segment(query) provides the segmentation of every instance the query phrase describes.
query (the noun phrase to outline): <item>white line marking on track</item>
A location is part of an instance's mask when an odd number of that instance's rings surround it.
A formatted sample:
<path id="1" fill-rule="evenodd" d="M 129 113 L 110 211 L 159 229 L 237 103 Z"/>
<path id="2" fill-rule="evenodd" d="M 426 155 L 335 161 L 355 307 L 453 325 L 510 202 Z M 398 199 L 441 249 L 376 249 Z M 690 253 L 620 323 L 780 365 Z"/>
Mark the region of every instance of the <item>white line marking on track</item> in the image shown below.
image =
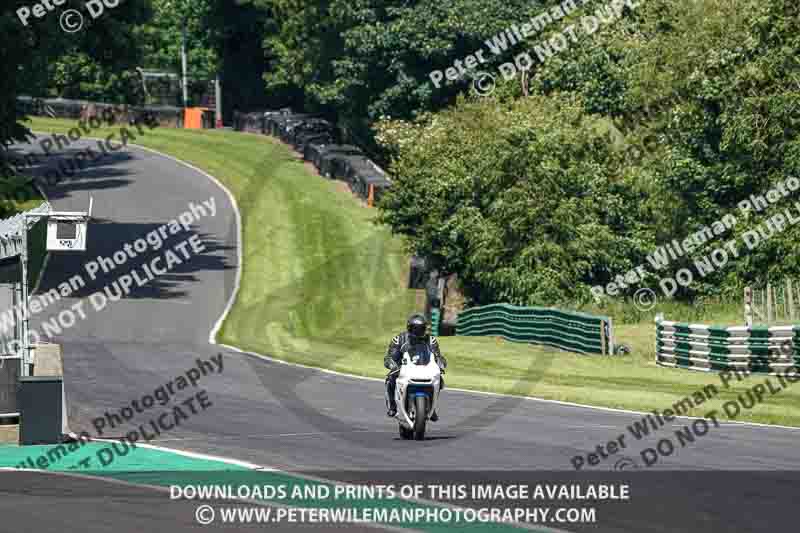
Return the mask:
<path id="1" fill-rule="evenodd" d="M 160 155 L 179 163 L 207 177 L 226 193 L 234 210 L 237 227 L 237 267 L 234 288 L 222 314 L 213 327 L 209 335 L 209 343 L 231 349 L 238 352 L 256 356 L 287 364 L 290 363 L 251 353 L 223 344 L 217 343 L 216 336 L 235 301 L 241 286 L 241 275 L 243 263 L 242 248 L 242 223 L 238 205 L 232 193 L 216 178 L 204 171 L 190 164 L 168 155 L 137 145 L 129 145 Z M 514 523 L 513 526 L 540 531 L 547 531 L 555 533 L 564 533 L 560 530 L 550 528 Z M 303 475 L 303 477 L 325 483 L 342 484 L 332 480 Z M 370 525 L 396 531 L 408 531 L 408 529 L 396 528 L 371 523 Z M 438 502 L 430 502 L 423 500 L 417 503 L 455 508 Z M 223 461 L 236 461 L 217 457 L 215 460 Z M 162 448 L 166 450 L 177 454 L 176 449 Z M 191 452 L 182 452 L 199 456 L 204 455 Z M 322 370 L 314 367 L 304 367 L 317 371 Z M 325 371 L 338 375 L 347 375 L 331 371 Z M 157 450 L 161 448 L 151 445 L 146 445 Z M 382 382 L 382 379 L 372 378 L 367 378 Z"/>
<path id="2" fill-rule="evenodd" d="M 213 327 L 209 335 L 209 343 L 231 349 L 238 352 L 286 364 L 293 364 L 248 352 L 216 342 L 216 336 L 224 320 L 235 302 L 240 286 L 242 266 L 242 229 L 241 218 L 238 206 L 232 194 L 219 180 L 202 170 L 190 164 L 168 155 L 149 148 L 130 143 L 129 146 L 153 153 L 174 161 L 195 171 L 208 178 L 224 191 L 228 196 L 234 211 L 237 227 L 237 265 L 234 289 L 222 314 Z M 275 471 L 294 476 L 329 484 L 350 485 L 333 480 L 313 476 L 296 474 L 239 460 L 142 443 L 136 443 L 139 446 L 193 458 L 212 460 L 260 471 Z M 165 488 L 139 483 L 133 483 L 76 473 L 44 470 L 26 469 L 24 471 L 86 478 L 135 486 L 145 487 L 165 492 L 169 490 Z M 562 530 L 514 522 L 513 526 L 530 530 L 558 533 L 567 533 Z M 368 526 L 392 531 L 405 532 L 414 530 L 407 528 L 401 528 L 370 522 Z M 439 507 L 460 508 L 456 506 L 434 501 L 410 499 L 410 501 Z M 281 507 L 292 507 L 271 502 L 242 500 L 259 505 Z M 1 470 L 21 471 L 15 468 L 0 468 Z M 105 442 L 117 442 L 104 439 L 93 439 Z M 338 375 L 348 375 L 330 371 L 326 372 Z M 312 367 L 304 367 L 319 371 L 320 369 Z M 376 378 L 364 378 L 382 381 Z M 359 375 L 350 377 L 363 378 Z"/>
<path id="3" fill-rule="evenodd" d="M 266 355 L 241 349 L 237 347 L 217 342 L 216 336 L 224 320 L 235 302 L 236 296 L 240 288 L 241 274 L 243 262 L 242 245 L 242 228 L 241 215 L 235 197 L 217 178 L 191 164 L 174 157 L 137 144 L 128 145 L 160 156 L 169 159 L 195 171 L 209 179 L 224 191 L 232 205 L 237 226 L 237 261 L 236 278 L 233 291 L 222 314 L 216 322 L 209 335 L 209 343 L 218 346 L 240 353 L 248 355 L 276 363 L 349 378 L 382 382 L 383 378 L 375 378 L 346 373 L 285 361 Z M 594 410 L 643 416 L 650 413 L 631 410 L 598 406 L 527 396 L 511 395 L 507 394 L 448 387 L 448 390 L 470 394 L 509 398 L 514 398 L 543 403 L 547 403 L 590 410 Z M 762 427 L 798 431 L 800 427 L 766 424 L 743 421 L 720 422 L 720 425 Z M 675 417 L 694 421 L 700 417 L 679 416 Z M 97 139 L 89 136 L 84 139 Z"/>
<path id="4" fill-rule="evenodd" d="M 599 406 L 595 406 L 564 401 L 527 396 L 523 396 L 456 388 L 447 386 L 447 390 L 473 395 L 479 395 L 513 399 L 517 399 L 559 405 L 576 408 L 642 416 L 653 413 L 642 412 L 624 409 Z M 227 349 L 271 362 L 343 377 L 384 383 L 384 379 L 357 375 L 290 362 L 255 352 L 246 351 L 234 346 L 219 343 L 218 345 Z M 719 425 L 737 426 L 742 427 L 751 426 L 787 430 L 800 431 L 800 427 L 764 424 L 760 423 L 743 421 L 720 421 Z M 694 417 L 677 415 L 674 417 L 689 420 L 696 420 L 703 417 Z"/>

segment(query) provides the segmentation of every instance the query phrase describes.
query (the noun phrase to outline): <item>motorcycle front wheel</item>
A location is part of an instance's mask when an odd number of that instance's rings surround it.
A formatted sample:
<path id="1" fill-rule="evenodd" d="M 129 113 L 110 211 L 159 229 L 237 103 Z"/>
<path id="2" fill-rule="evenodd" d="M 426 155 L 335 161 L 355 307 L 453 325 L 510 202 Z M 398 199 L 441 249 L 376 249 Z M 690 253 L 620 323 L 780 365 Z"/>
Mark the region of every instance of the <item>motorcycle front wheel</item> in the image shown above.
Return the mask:
<path id="1" fill-rule="evenodd" d="M 424 440 L 427 417 L 427 396 L 416 396 L 414 400 L 415 402 L 415 413 L 413 434 L 414 440 Z"/>

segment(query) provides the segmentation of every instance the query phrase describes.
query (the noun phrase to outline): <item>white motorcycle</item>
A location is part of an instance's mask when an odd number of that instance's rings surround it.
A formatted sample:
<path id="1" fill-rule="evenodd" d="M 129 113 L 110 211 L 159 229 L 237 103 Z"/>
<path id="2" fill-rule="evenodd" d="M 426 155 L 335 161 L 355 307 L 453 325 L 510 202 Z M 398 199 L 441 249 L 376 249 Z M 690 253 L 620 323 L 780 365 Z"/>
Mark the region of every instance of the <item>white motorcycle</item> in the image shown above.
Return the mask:
<path id="1" fill-rule="evenodd" d="M 427 421 L 436 410 L 442 385 L 441 370 L 429 348 L 425 347 L 412 354 L 405 352 L 396 382 L 395 395 L 400 436 L 404 439 L 424 440 Z"/>

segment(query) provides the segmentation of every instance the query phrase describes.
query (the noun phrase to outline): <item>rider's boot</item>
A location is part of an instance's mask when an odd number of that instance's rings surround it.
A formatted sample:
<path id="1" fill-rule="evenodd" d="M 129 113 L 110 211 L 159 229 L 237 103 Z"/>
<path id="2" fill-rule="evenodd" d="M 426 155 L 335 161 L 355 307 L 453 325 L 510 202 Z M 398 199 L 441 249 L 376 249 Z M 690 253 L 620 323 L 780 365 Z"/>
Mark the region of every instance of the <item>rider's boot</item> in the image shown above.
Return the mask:
<path id="1" fill-rule="evenodd" d="M 430 418 L 431 421 L 434 422 L 438 421 L 439 418 L 437 412 L 434 410 Z"/>
<path id="2" fill-rule="evenodd" d="M 393 418 L 397 415 L 397 409 L 395 395 L 395 389 L 396 385 L 394 379 L 391 379 L 391 374 L 387 378 L 386 382 L 385 399 L 388 407 L 387 414 L 388 417 Z"/>

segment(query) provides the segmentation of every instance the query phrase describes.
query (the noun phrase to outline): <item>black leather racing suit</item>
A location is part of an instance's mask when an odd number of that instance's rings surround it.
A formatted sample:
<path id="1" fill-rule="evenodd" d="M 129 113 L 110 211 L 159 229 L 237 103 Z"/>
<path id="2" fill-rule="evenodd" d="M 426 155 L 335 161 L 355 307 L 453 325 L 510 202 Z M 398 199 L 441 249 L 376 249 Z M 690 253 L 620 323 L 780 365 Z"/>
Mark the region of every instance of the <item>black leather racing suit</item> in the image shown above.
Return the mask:
<path id="1" fill-rule="evenodd" d="M 404 352 L 408 350 L 412 344 L 411 337 L 408 332 L 403 332 L 393 338 L 389 345 L 384 361 L 384 366 L 391 371 L 387 376 L 385 381 L 387 405 L 389 409 L 396 410 L 395 393 L 396 381 L 402 361 Z M 428 342 L 430 350 L 443 373 L 447 365 L 446 359 L 441 353 L 436 337 L 432 335 L 426 335 L 427 339 L 423 337 L 422 342 Z M 441 384 L 441 388 L 444 389 L 444 380 L 442 376 Z M 392 360 L 395 364 L 395 370 L 392 370 Z"/>

